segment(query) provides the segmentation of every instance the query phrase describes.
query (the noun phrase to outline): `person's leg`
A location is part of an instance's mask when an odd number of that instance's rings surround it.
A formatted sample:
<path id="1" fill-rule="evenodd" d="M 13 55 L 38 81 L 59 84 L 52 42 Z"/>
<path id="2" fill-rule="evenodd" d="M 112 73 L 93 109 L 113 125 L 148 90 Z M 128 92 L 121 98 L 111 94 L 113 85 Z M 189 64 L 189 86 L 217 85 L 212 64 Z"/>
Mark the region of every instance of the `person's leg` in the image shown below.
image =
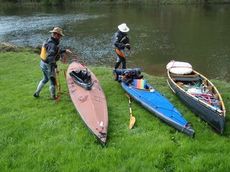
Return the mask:
<path id="1" fill-rule="evenodd" d="M 50 80 L 50 87 L 49 87 L 51 98 L 54 99 L 56 98 L 56 90 L 55 86 L 56 84 L 55 77 L 51 77 Z"/>
<path id="2" fill-rule="evenodd" d="M 122 69 L 126 69 L 126 59 L 125 58 L 121 58 L 122 68 Z"/>
<path id="3" fill-rule="evenodd" d="M 44 62 L 41 61 L 40 65 L 43 75 L 43 79 L 40 81 L 34 94 L 34 97 L 39 97 L 39 95 L 41 91 L 44 86 L 48 81 L 49 80 L 48 77 L 48 69 L 44 63 Z"/>
<path id="4" fill-rule="evenodd" d="M 121 62 L 120 58 L 117 54 L 116 64 L 115 62 L 115 67 L 113 68 L 117 69 L 119 66 Z"/>
<path id="5" fill-rule="evenodd" d="M 53 66 L 51 66 L 49 70 L 49 74 L 50 84 L 49 91 L 50 89 L 50 94 L 52 99 L 56 99 L 56 80 L 55 76 L 56 78 L 55 71 L 55 67 Z"/>

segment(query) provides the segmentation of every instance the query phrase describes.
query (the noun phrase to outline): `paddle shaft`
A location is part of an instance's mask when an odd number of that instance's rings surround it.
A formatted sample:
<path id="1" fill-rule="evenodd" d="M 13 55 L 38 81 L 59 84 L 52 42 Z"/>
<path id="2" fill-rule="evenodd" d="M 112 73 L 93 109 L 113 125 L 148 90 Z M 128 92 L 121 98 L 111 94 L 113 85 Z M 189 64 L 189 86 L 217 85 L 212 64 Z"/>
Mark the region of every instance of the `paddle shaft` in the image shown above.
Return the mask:
<path id="1" fill-rule="evenodd" d="M 57 94 L 57 99 L 55 100 L 59 101 L 61 97 L 61 86 L 60 82 L 59 78 L 60 80 L 59 76 L 59 72 L 57 68 L 55 70 L 56 78 L 55 76 L 56 84 L 55 82 L 57 89 L 58 93 Z"/>
<path id="2" fill-rule="evenodd" d="M 131 103 L 131 99 L 129 95 L 127 94 L 125 95 L 128 97 L 129 101 L 129 110 L 130 116 L 129 129 L 132 129 L 135 123 L 136 119 L 133 115 L 132 112 Z"/>
<path id="3" fill-rule="evenodd" d="M 132 112 L 131 103 L 130 96 L 129 99 L 129 106 L 130 116 L 132 116 Z"/>
<path id="4" fill-rule="evenodd" d="M 127 94 L 125 95 L 128 97 L 129 103 L 129 107 L 130 117 L 133 117 L 131 105 L 131 99 L 129 95 Z"/>

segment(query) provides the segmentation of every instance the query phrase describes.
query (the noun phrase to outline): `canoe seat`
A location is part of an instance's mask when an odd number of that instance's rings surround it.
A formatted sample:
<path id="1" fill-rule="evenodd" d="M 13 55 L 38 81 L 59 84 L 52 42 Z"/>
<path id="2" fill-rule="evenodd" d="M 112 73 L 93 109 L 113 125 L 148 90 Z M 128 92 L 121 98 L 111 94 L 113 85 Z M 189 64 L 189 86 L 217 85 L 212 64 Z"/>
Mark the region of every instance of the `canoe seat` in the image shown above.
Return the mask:
<path id="1" fill-rule="evenodd" d="M 175 81 L 197 81 L 201 80 L 200 76 L 197 74 L 186 74 L 182 75 L 178 74 L 171 74 L 173 73 L 170 74 L 171 78 Z"/>

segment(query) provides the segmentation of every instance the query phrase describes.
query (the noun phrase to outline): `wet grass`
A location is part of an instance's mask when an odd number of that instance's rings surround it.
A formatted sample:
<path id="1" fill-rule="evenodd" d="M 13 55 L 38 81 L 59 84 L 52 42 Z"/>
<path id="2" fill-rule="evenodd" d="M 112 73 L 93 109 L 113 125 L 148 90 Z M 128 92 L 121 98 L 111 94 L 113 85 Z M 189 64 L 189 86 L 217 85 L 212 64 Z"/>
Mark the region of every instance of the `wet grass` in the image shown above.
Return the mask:
<path id="1" fill-rule="evenodd" d="M 89 66 L 99 79 L 107 98 L 108 103 L 109 117 L 108 144 L 103 148 L 85 126 L 76 111 L 68 94 L 63 72 L 68 66 L 63 64 L 59 65 L 61 70 L 60 77 L 62 92 L 61 100 L 57 103 L 49 99 L 48 85 L 46 86 L 38 99 L 33 98 L 33 93 L 41 76 L 39 65 L 39 56 L 25 50 L 24 52 L 5 52 L 0 54 L 0 95 L 1 99 L 0 106 L 0 171 L 82 171 L 139 171 L 165 171 L 169 172 L 174 171 L 228 171 L 230 167 L 229 163 L 230 159 L 229 153 L 230 145 L 230 141 L 229 116 L 227 116 L 225 134 L 221 136 L 217 134 L 204 122 L 197 117 L 173 95 L 166 83 L 166 78 L 152 76 L 145 74 L 146 78 L 174 104 L 184 115 L 187 120 L 191 122 L 196 132 L 196 137 L 193 139 L 179 132 L 165 124 L 135 102 L 132 103 L 133 113 L 137 121 L 132 131 L 128 129 L 129 118 L 128 101 L 124 93 L 119 84 L 113 81 L 111 68 Z M 230 104 L 230 84 L 223 81 L 213 80 L 223 97 L 228 112 Z"/>

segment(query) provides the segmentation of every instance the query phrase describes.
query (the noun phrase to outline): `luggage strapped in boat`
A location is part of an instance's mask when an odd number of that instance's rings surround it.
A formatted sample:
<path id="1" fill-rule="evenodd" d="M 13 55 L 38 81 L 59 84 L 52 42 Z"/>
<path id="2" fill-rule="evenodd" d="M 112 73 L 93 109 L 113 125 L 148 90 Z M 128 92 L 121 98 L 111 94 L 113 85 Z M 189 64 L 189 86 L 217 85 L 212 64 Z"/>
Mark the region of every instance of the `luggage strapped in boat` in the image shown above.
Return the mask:
<path id="1" fill-rule="evenodd" d="M 84 88 L 88 90 L 90 90 L 93 84 L 90 72 L 86 69 L 81 69 L 83 70 L 79 70 L 70 72 L 70 75 L 73 79 L 75 83 Z"/>
<path id="2" fill-rule="evenodd" d="M 113 72 L 115 79 L 116 80 L 119 82 L 123 81 L 124 82 L 128 84 L 134 80 L 132 79 L 141 79 L 144 77 L 141 74 L 141 69 L 139 68 L 135 68 L 131 69 L 115 69 Z"/>

